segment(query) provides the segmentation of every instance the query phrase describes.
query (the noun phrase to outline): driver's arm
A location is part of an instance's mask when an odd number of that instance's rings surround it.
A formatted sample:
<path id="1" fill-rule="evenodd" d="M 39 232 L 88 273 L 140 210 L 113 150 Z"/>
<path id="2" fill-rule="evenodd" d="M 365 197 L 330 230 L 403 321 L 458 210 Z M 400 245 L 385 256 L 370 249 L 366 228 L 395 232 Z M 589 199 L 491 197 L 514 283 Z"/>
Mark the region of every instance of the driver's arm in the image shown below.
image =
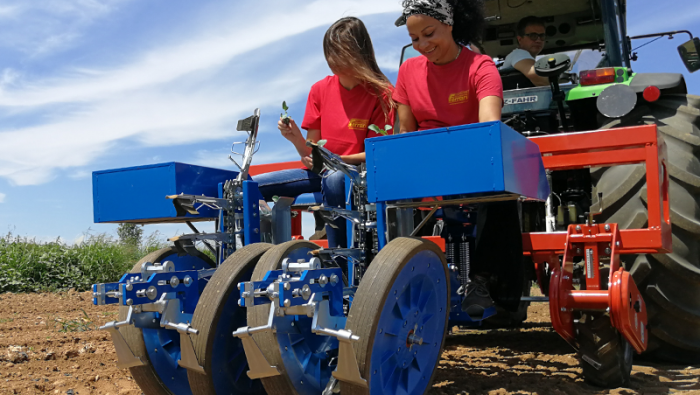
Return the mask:
<path id="1" fill-rule="evenodd" d="M 538 76 L 535 71 L 535 61 L 531 59 L 524 59 L 512 66 L 517 70 L 523 74 L 536 86 L 545 86 L 549 85 L 549 79 L 544 77 Z"/>

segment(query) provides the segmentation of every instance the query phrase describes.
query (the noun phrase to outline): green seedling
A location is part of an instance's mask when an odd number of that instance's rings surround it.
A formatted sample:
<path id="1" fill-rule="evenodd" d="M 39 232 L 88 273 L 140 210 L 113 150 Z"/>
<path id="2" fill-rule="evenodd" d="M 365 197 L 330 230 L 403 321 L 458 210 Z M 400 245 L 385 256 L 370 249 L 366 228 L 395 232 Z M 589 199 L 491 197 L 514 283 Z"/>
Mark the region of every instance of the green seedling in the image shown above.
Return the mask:
<path id="1" fill-rule="evenodd" d="M 284 113 L 281 113 L 280 117 L 282 121 L 285 125 L 289 126 L 291 117 L 287 114 L 288 109 L 289 109 L 287 105 L 286 106 L 286 101 L 283 101 L 282 106 L 283 111 L 284 109 Z"/>
<path id="2" fill-rule="evenodd" d="M 381 135 L 386 136 L 391 129 L 392 131 L 392 126 L 387 124 L 384 129 L 380 129 L 377 125 L 373 124 L 368 127 L 368 128 L 376 133 Z"/>

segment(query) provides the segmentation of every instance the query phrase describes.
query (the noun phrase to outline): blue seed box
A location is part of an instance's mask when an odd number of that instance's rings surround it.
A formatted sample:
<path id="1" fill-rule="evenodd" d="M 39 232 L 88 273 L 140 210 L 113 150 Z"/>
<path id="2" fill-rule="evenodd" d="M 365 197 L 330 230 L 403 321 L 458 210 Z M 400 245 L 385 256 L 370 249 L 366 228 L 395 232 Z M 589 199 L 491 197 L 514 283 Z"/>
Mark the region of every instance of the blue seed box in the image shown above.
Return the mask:
<path id="1" fill-rule="evenodd" d="M 489 122 L 372 138 L 365 141 L 367 166 L 368 198 L 369 202 L 381 202 L 428 197 L 447 196 L 469 197 L 514 194 L 545 201 L 549 194 L 549 187 L 538 146 L 517 132 L 500 122 Z"/>
<path id="2" fill-rule="evenodd" d="M 184 194 L 203 195 L 218 198 L 218 184 L 237 177 L 237 172 L 174 162 L 93 172 L 93 203 L 95 223 L 126 222 L 142 224 L 151 223 L 178 223 L 189 221 L 213 220 L 219 212 L 205 207 L 199 208 L 200 215 L 177 217 L 172 200 L 166 199 L 166 195 Z"/>

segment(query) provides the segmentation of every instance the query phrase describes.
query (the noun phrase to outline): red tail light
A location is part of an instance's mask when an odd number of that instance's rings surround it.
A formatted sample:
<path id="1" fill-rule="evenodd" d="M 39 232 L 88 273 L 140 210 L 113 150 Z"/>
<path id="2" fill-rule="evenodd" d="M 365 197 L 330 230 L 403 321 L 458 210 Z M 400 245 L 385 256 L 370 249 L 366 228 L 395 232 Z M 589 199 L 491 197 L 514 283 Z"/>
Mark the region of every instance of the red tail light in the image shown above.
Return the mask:
<path id="1" fill-rule="evenodd" d="M 579 76 L 580 78 L 580 84 L 583 86 L 589 86 L 594 85 L 614 83 L 616 79 L 616 72 L 614 68 L 601 68 L 603 69 L 598 69 L 581 71 Z"/>

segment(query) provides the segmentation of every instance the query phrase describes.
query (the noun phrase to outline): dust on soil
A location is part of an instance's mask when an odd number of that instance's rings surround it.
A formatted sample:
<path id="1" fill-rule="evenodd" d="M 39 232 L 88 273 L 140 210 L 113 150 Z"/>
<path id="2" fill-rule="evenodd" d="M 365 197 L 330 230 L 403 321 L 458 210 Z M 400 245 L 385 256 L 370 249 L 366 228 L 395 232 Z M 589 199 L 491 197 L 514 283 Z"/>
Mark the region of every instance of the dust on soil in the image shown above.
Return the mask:
<path id="1" fill-rule="evenodd" d="M 0 294 L 0 394 L 33 394 L 40 393 L 85 395 L 89 394 L 138 395 L 142 393 L 127 370 L 116 368 L 116 355 L 108 333 L 94 328 L 117 318 L 115 306 L 92 306 L 90 293 L 67 292 L 56 294 Z M 445 350 L 430 394 L 621 394 L 700 393 L 700 367 L 678 366 L 648 363 L 634 366 L 631 388 L 603 391 L 584 383 L 573 350 L 550 328 L 547 304 L 542 303 L 531 306 L 527 322 L 519 329 L 458 330 L 446 340 Z"/>

